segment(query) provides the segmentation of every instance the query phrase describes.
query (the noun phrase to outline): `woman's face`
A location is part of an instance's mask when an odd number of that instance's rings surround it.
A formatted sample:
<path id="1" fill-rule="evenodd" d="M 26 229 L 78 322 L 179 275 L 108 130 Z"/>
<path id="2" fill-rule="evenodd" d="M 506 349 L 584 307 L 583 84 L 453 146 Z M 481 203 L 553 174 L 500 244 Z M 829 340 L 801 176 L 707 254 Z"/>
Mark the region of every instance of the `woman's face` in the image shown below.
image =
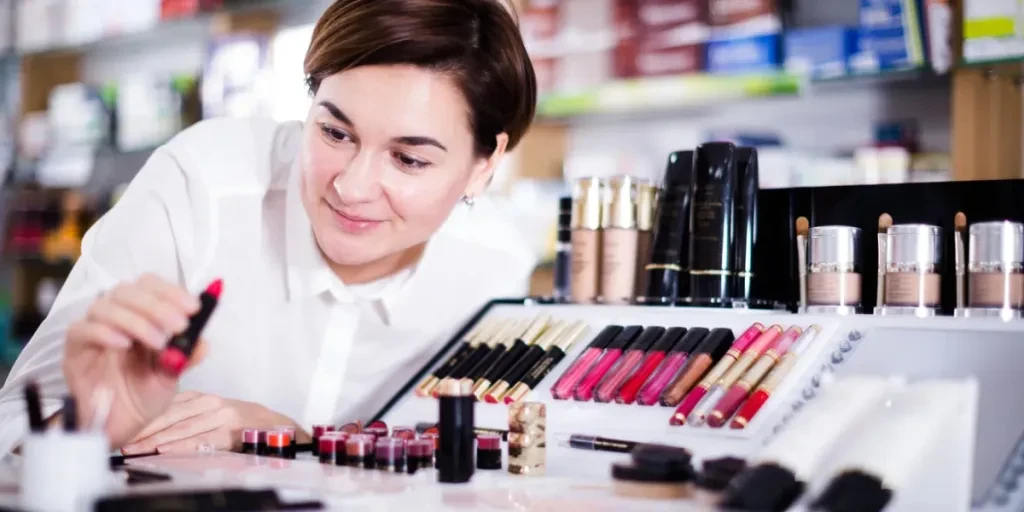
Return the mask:
<path id="1" fill-rule="evenodd" d="M 412 66 L 361 66 L 326 78 L 320 85 L 305 123 L 302 156 L 303 202 L 322 253 L 337 266 L 350 267 L 380 262 L 425 242 L 442 224 L 463 195 L 476 196 L 483 190 L 504 147 L 504 135 L 499 135 L 499 149 L 489 158 L 475 155 L 466 102 L 457 87 L 446 76 Z"/>

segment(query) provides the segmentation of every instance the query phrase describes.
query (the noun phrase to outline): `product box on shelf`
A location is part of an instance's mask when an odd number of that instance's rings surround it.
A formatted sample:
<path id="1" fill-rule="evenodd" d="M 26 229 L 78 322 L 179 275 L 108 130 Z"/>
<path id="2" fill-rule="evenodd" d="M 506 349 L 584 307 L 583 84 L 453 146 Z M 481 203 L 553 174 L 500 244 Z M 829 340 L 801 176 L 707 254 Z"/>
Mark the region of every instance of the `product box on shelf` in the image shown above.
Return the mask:
<path id="1" fill-rule="evenodd" d="M 860 23 L 858 39 L 858 50 L 851 60 L 851 66 L 856 73 L 867 73 L 920 67 L 925 64 L 926 58 L 925 38 L 920 0 L 862 0 L 860 8 Z"/>
<path id="2" fill-rule="evenodd" d="M 856 28 L 844 26 L 831 26 L 810 28 L 790 29 L 784 36 L 785 67 L 787 71 L 820 79 L 842 77 L 849 73 L 849 60 L 857 49 L 858 32 Z"/>
<path id="3" fill-rule="evenodd" d="M 963 0 L 963 59 L 968 62 L 979 62 L 999 60 L 1018 57 L 1024 54 L 1024 31 L 1021 24 L 1021 4 L 1015 0 Z"/>
<path id="4" fill-rule="evenodd" d="M 709 19 L 712 30 L 712 38 L 716 40 L 739 39 L 772 34 L 779 34 L 783 27 L 783 17 L 782 6 L 778 0 L 709 0 L 708 5 Z"/>
<path id="5" fill-rule="evenodd" d="M 614 53 L 615 76 L 622 78 L 642 76 L 655 76 L 695 72 L 703 69 L 704 45 L 708 37 L 708 28 L 705 3 L 695 0 L 618 0 L 615 5 L 618 40 Z"/>
<path id="6" fill-rule="evenodd" d="M 713 40 L 707 44 L 707 71 L 714 73 L 748 73 L 778 69 L 782 63 L 782 55 L 780 45 L 781 36 L 777 34 L 735 39 Z"/>

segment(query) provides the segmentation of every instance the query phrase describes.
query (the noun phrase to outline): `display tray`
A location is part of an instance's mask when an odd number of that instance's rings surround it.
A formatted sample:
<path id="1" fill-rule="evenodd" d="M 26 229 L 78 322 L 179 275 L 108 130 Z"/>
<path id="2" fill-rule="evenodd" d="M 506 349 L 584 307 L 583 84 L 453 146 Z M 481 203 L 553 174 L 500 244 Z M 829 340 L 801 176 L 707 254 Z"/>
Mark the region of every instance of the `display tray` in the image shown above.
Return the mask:
<path id="1" fill-rule="evenodd" d="M 1023 473 L 1024 447 L 1017 448 L 1024 428 L 1024 401 L 1017 399 L 1017 390 L 1024 387 L 1024 374 L 1019 369 L 1024 357 L 1024 323 L 981 318 L 841 316 L 798 314 L 777 311 L 600 305 L 546 304 L 529 300 L 503 300 L 491 302 L 374 417 L 394 426 L 438 421 L 437 399 L 416 396 L 415 388 L 460 347 L 466 334 L 481 321 L 497 318 L 524 319 L 546 314 L 557 320 L 584 321 L 588 328 L 582 340 L 571 347 L 566 357 L 522 400 L 543 403 L 547 407 L 548 460 L 554 476 L 574 476 L 587 473 L 606 478 L 610 467 L 604 460 L 607 454 L 569 448 L 563 441 L 570 433 L 681 446 L 693 451 L 696 465 L 705 459 L 723 456 L 749 457 L 785 426 L 830 378 L 848 375 L 901 375 L 912 381 L 918 379 L 975 377 L 980 390 L 972 486 L 974 508 L 1019 510 L 1024 504 L 1017 482 Z M 737 337 L 754 322 L 784 327 L 818 325 L 822 329 L 745 429 L 670 426 L 674 407 L 553 399 L 550 389 L 598 332 L 608 325 L 729 328 Z M 508 429 L 507 408 L 503 405 L 477 402 L 476 426 L 497 429 Z M 562 466 L 557 462 L 566 459 L 580 462 Z M 559 475 L 559 467 L 569 473 Z"/>

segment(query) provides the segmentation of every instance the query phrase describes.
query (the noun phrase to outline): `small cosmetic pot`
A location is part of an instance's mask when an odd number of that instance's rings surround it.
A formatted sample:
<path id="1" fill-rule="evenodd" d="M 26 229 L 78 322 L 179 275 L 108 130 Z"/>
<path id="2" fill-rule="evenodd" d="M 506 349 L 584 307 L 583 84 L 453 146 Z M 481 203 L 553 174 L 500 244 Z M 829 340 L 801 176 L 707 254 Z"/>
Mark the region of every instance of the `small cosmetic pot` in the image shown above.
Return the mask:
<path id="1" fill-rule="evenodd" d="M 501 437 L 496 434 L 481 434 L 476 437 L 477 445 L 476 465 L 477 469 L 486 470 L 498 470 L 502 469 Z"/>

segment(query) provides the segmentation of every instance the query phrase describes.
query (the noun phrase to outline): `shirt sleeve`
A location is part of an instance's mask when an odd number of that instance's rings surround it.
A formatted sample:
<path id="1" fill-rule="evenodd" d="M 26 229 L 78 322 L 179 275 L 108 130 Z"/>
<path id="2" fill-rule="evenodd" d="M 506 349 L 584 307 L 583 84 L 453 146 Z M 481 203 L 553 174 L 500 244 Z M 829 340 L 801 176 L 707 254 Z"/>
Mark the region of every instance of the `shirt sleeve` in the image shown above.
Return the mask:
<path id="1" fill-rule="evenodd" d="M 96 297 L 120 282 L 133 279 L 145 273 L 152 273 L 172 282 L 183 283 L 193 259 L 193 217 L 197 212 L 189 193 L 189 184 L 174 156 L 165 149 L 158 149 L 135 177 L 118 203 L 90 228 L 83 238 L 81 255 L 59 293 L 49 313 L 18 358 L 0 392 L 0 454 L 7 454 L 28 430 L 26 411 L 22 389 L 32 379 L 40 385 L 45 417 L 59 411 L 61 398 L 67 391 L 62 366 L 64 345 L 68 326 L 82 317 Z"/>

